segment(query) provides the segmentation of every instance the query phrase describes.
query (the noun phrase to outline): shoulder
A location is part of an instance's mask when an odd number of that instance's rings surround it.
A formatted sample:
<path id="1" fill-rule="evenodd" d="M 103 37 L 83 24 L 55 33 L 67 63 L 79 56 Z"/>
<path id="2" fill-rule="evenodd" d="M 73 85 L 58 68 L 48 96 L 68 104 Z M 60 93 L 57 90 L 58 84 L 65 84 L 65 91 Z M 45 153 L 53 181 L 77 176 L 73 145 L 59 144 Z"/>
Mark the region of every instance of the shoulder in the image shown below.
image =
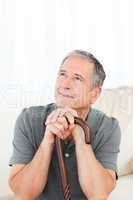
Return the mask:
<path id="1" fill-rule="evenodd" d="M 92 108 L 89 116 L 89 121 L 90 119 L 91 123 L 99 128 L 114 129 L 119 126 L 119 124 L 118 120 L 114 117 L 113 116 L 109 116 L 103 112 L 99 110 Z"/>
<path id="2" fill-rule="evenodd" d="M 121 137 L 121 133 L 119 123 L 117 119 L 113 117 L 111 117 L 107 115 L 103 112 L 99 110 L 92 108 L 92 109 L 89 116 L 88 122 L 90 125 L 90 127 L 92 134 L 94 144 L 95 142 L 97 143 L 101 141 L 102 141 L 102 144 L 106 142 L 107 141 L 112 138 L 112 140 L 117 141 L 119 142 Z"/>
<path id="3" fill-rule="evenodd" d="M 43 117 L 50 112 L 55 109 L 55 104 L 53 103 L 49 103 L 51 104 L 48 104 L 44 106 L 34 106 L 28 107 L 23 109 L 19 115 L 19 117 L 26 118 L 38 118 Z"/>
<path id="4" fill-rule="evenodd" d="M 16 120 L 16 122 L 15 127 L 21 129 L 19 128 L 24 129 L 30 130 L 33 129 L 33 125 L 34 127 L 38 126 L 37 127 L 41 125 L 42 125 L 43 121 L 51 111 L 55 109 L 55 104 L 53 103 L 49 103 L 51 104 L 48 104 L 44 106 L 33 106 L 26 108 L 23 109 L 18 116 Z"/>

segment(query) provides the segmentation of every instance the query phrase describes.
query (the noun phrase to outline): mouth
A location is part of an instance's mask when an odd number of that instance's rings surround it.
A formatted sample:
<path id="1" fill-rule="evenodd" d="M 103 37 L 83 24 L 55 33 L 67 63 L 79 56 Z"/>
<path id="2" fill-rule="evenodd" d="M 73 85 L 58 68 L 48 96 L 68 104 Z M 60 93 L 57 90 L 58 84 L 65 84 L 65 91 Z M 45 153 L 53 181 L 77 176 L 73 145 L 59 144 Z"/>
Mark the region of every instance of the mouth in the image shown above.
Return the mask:
<path id="1" fill-rule="evenodd" d="M 71 95 L 65 94 L 58 92 L 58 94 L 66 98 L 70 98 L 73 99 L 75 98 Z"/>

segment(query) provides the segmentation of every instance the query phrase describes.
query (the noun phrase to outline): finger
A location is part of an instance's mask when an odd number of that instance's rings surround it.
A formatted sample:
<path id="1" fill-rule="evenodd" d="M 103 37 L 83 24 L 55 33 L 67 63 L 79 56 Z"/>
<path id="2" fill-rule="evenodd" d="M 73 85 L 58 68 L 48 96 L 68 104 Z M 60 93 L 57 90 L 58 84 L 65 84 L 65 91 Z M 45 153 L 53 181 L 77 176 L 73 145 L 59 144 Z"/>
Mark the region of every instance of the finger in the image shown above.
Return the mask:
<path id="1" fill-rule="evenodd" d="M 78 117 L 77 111 L 68 107 L 64 107 L 66 108 L 60 109 L 59 117 L 60 116 L 61 117 L 65 115 L 65 113 L 70 112 L 72 114 L 74 115 L 72 116 L 77 116 Z"/>
<path id="2" fill-rule="evenodd" d="M 62 124 L 55 122 L 57 123 L 52 124 L 57 128 L 59 128 L 57 129 L 61 132 L 59 133 L 57 133 L 61 139 L 65 139 L 70 135 L 73 133 L 69 130 L 70 129 L 64 130 L 64 126 Z M 72 126 L 71 124 L 70 127 Z M 73 125 L 74 125 L 74 124 L 73 123 Z"/>
<path id="3" fill-rule="evenodd" d="M 47 124 L 56 122 L 57 116 L 59 115 L 60 109 L 57 109 L 53 111 L 48 117 L 45 123 L 47 126 Z"/>
<path id="4" fill-rule="evenodd" d="M 57 127 L 51 124 L 47 126 L 47 130 L 52 133 L 54 134 L 58 134 L 60 131 Z"/>
<path id="5" fill-rule="evenodd" d="M 51 123 L 52 123 L 56 122 L 58 118 L 60 115 L 61 109 L 57 109 L 53 116 L 52 115 Z"/>
<path id="6" fill-rule="evenodd" d="M 64 107 L 66 108 L 59 108 L 53 111 L 48 117 L 45 123 L 45 125 L 50 124 L 48 123 L 53 123 L 57 121 L 58 117 L 64 117 L 62 116 L 66 114 L 64 113 L 68 113 L 68 112 L 72 114 L 73 116 L 77 116 L 78 118 L 78 115 L 76 111 L 75 110 L 68 107 Z"/>
<path id="7" fill-rule="evenodd" d="M 49 122 L 50 123 L 51 120 L 55 112 L 55 109 L 53 112 L 49 114 L 46 120 L 45 124 L 46 126 Z"/>
<path id="8" fill-rule="evenodd" d="M 51 124 L 52 125 L 48 125 L 47 128 L 48 131 L 62 139 L 64 139 L 64 135 L 62 133 L 55 125 Z"/>
<path id="9" fill-rule="evenodd" d="M 70 124 L 69 126 L 69 130 L 72 132 L 74 129 L 76 125 L 74 124 Z"/>
<path id="10" fill-rule="evenodd" d="M 64 132 L 65 130 L 63 125 L 57 122 L 56 121 L 53 125 L 57 128 L 63 133 L 61 134 L 66 134 Z"/>
<path id="11" fill-rule="evenodd" d="M 67 107 L 65 107 L 65 112 L 69 112 L 73 114 L 73 116 L 79 117 L 78 116 L 78 115 L 77 111 L 71 108 Z"/>
<path id="12" fill-rule="evenodd" d="M 71 114 L 73 113 L 67 112 L 66 111 L 65 116 L 67 119 L 65 120 L 68 120 L 69 124 L 74 124 L 74 116 Z"/>
<path id="13" fill-rule="evenodd" d="M 68 121 L 67 123 L 66 117 L 62 116 L 63 117 L 59 117 L 57 118 L 57 122 L 58 122 L 64 126 L 64 130 L 67 130 L 69 126 L 68 125 Z"/>

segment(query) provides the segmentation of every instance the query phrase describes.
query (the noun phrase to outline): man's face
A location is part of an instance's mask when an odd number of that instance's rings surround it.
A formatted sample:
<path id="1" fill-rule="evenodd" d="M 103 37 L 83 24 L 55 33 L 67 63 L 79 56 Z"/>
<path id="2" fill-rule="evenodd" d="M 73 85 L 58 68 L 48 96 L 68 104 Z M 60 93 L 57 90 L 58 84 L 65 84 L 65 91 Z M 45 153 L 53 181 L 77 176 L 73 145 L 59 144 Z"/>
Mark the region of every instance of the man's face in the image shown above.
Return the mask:
<path id="1" fill-rule="evenodd" d="M 92 76 L 94 68 L 94 64 L 85 59 L 78 56 L 71 56 L 66 60 L 60 68 L 58 74 L 55 87 L 55 103 L 60 107 L 64 107 L 66 106 L 74 109 L 78 109 L 87 108 L 92 102 L 92 90 L 93 92 L 92 85 Z"/>

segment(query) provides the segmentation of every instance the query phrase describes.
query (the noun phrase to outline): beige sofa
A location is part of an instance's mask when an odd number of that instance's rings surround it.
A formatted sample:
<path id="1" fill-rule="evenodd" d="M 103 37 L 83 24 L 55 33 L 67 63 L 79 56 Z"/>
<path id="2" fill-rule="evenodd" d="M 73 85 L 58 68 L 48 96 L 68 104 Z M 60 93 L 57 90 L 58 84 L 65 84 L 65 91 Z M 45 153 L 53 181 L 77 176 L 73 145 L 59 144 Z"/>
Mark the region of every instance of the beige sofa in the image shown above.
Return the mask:
<path id="1" fill-rule="evenodd" d="M 116 117 L 119 121 L 122 133 L 122 137 L 119 156 L 118 159 L 118 171 L 119 179 L 118 179 L 116 188 L 111 194 L 109 198 L 109 200 L 133 200 L 133 87 L 120 87 L 122 88 L 109 89 L 103 90 L 101 97 L 99 99 L 94 106 L 95 107 L 107 113 L 107 115 Z M 1 197 L 0 200 L 4 200 L 4 199 L 8 200 L 11 198 Z"/>
<path id="2" fill-rule="evenodd" d="M 120 148 L 120 152 L 118 158 L 118 172 L 119 178 L 117 182 L 117 185 L 115 189 L 111 194 L 109 200 L 133 200 L 133 87 L 121 87 L 119 88 L 111 89 L 107 89 L 103 91 L 101 96 L 100 99 L 96 102 L 95 107 L 96 107 L 101 110 L 108 114 L 109 116 L 113 116 L 117 118 L 119 122 L 121 129 L 122 135 Z"/>

